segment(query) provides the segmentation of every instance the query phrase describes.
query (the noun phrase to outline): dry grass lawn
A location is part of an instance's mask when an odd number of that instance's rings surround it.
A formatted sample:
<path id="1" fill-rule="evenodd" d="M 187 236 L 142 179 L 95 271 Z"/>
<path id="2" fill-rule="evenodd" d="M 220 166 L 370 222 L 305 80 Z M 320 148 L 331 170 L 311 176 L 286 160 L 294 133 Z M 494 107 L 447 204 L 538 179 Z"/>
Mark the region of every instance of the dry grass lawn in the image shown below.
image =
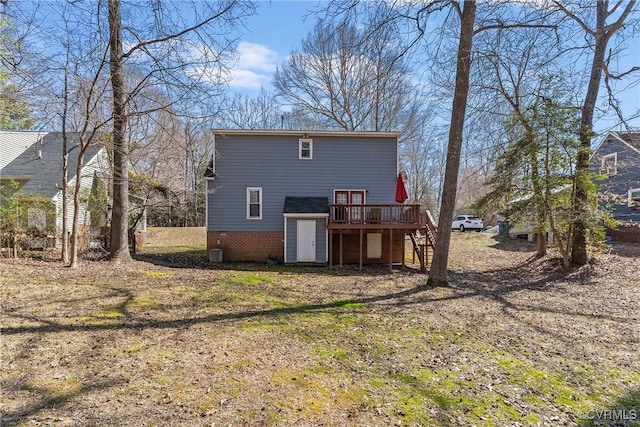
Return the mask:
<path id="1" fill-rule="evenodd" d="M 49 259 L 0 259 L 2 325 L 0 374 L 2 425 L 111 426 L 293 425 L 298 426 L 479 425 L 638 425 L 640 421 L 640 283 L 640 246 L 615 246 L 609 253 L 597 255 L 590 265 L 565 273 L 553 256 L 535 260 L 533 245 L 474 233 L 454 233 L 450 263 L 451 288 L 425 288 L 426 277 L 411 269 L 370 268 L 360 273 L 353 266 L 335 270 L 254 264 L 207 264 L 202 229 L 150 230 L 149 243 L 129 265 L 113 265 L 105 261 L 85 260 L 77 271 Z"/>

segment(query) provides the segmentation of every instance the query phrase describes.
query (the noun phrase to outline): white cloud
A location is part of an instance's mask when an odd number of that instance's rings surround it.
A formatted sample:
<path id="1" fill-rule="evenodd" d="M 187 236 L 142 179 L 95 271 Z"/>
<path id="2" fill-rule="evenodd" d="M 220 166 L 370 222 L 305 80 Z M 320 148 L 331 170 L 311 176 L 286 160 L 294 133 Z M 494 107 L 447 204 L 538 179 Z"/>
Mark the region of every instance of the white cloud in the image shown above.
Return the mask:
<path id="1" fill-rule="evenodd" d="M 259 90 L 263 86 L 269 83 L 272 75 L 261 74 L 251 70 L 241 69 L 233 69 L 231 72 L 231 79 L 229 83 L 231 87 L 240 89 Z"/>
<path id="2" fill-rule="evenodd" d="M 254 69 L 267 71 L 271 72 L 275 70 L 277 64 L 278 56 L 277 52 L 273 51 L 266 46 L 260 44 L 247 42 L 240 42 L 237 48 L 239 55 L 238 67 L 242 69 Z"/>
<path id="3" fill-rule="evenodd" d="M 223 71 L 218 65 L 194 65 L 187 71 L 187 75 L 213 83 L 227 81 L 230 87 L 237 90 L 255 91 L 269 85 L 278 62 L 279 54 L 264 45 L 247 42 L 240 42 L 235 52 L 223 60 L 228 64 L 233 64 L 230 68 Z M 203 57 L 213 57 L 217 56 L 210 48 L 204 45 L 198 45 L 187 52 L 191 61 L 202 61 Z"/>
<path id="4" fill-rule="evenodd" d="M 239 43 L 237 50 L 238 60 L 235 66 L 231 71 L 231 77 L 230 86 L 237 89 L 241 89 L 256 90 L 269 83 L 272 77 L 272 72 L 276 69 L 278 58 L 278 54 L 264 45 L 244 41 Z"/>

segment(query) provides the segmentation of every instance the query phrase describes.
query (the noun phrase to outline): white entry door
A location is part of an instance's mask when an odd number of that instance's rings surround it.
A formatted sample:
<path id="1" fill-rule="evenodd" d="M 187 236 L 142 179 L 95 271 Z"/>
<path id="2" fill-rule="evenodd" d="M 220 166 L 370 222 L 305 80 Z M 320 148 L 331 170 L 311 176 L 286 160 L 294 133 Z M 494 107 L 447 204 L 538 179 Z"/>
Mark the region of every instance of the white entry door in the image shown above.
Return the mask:
<path id="1" fill-rule="evenodd" d="M 316 220 L 297 220 L 297 262 L 316 262 Z"/>

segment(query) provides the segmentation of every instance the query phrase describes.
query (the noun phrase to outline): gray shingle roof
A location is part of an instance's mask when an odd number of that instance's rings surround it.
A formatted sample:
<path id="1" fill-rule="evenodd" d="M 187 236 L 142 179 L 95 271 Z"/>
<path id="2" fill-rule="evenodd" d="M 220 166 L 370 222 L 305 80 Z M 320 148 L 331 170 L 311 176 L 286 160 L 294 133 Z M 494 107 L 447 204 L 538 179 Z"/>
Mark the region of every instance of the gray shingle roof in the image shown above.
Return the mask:
<path id="1" fill-rule="evenodd" d="M 33 143 L 19 155 L 0 170 L 0 176 L 4 181 L 12 178 L 29 179 L 21 189 L 27 195 L 39 195 L 49 197 L 53 197 L 57 192 L 62 183 L 62 151 L 63 141 L 61 132 L 49 132 L 42 138 Z M 78 161 L 77 134 L 68 134 L 68 144 L 67 149 L 71 150 L 68 157 L 68 180 L 74 179 Z M 87 149 L 84 156 L 84 164 L 97 155 L 102 148 L 100 144 L 93 144 Z"/>
<path id="2" fill-rule="evenodd" d="M 284 214 L 291 213 L 305 214 L 312 213 L 320 213 L 327 214 L 329 211 L 328 197 L 286 197 L 283 212 Z"/>
<path id="3" fill-rule="evenodd" d="M 635 149 L 640 150 L 640 131 L 627 131 L 625 132 L 617 132 L 620 138 L 635 148 Z"/>
<path id="4" fill-rule="evenodd" d="M 47 135 L 48 132 L 31 131 L 0 131 L 0 170 L 6 166 L 17 157 L 32 145 L 42 138 Z"/>

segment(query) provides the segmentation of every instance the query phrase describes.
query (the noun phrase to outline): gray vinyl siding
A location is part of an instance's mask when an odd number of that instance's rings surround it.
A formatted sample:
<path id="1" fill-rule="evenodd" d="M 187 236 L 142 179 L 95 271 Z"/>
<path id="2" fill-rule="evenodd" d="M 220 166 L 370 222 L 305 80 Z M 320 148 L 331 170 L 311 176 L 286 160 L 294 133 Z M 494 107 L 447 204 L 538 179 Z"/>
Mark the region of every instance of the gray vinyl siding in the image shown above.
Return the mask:
<path id="1" fill-rule="evenodd" d="M 295 263 L 297 260 L 297 222 L 299 219 L 306 220 L 311 220 L 314 218 L 298 218 L 286 217 L 287 224 L 286 245 L 285 263 Z M 316 253 L 315 255 L 317 263 L 327 263 L 327 223 L 325 218 L 316 218 Z"/>
<path id="2" fill-rule="evenodd" d="M 283 208 L 285 197 L 328 197 L 332 203 L 334 189 L 365 189 L 367 203 L 394 203 L 397 168 L 397 137 L 308 136 L 313 139 L 313 160 L 299 160 L 298 136 L 284 135 L 239 135 L 223 136 L 217 135 L 215 143 L 217 154 L 215 164 L 215 180 L 208 180 L 208 200 L 207 223 L 209 231 L 281 231 L 283 227 Z M 246 217 L 246 187 L 262 187 L 262 220 L 248 220 Z"/>
<path id="3" fill-rule="evenodd" d="M 316 262 L 321 263 L 327 262 L 328 253 L 327 240 L 327 219 L 318 219 L 316 222 Z"/>
<path id="4" fill-rule="evenodd" d="M 297 252 L 297 218 L 286 218 L 286 230 L 285 239 L 286 237 L 285 248 L 286 251 L 284 261 L 290 263 L 296 262 Z"/>
<path id="5" fill-rule="evenodd" d="M 108 153 L 102 148 L 93 158 L 89 159 L 83 167 L 81 172 L 80 191 L 81 199 L 91 191 L 92 186 L 95 175 L 104 180 L 106 185 L 108 182 L 109 160 Z M 67 229 L 71 232 L 73 221 L 73 212 L 74 208 L 73 199 L 76 184 L 75 169 L 68 174 L 74 177 L 68 181 L 67 194 L 68 200 L 67 207 Z M 56 205 L 57 218 L 56 229 L 59 234 L 62 230 L 62 190 L 59 190 L 53 199 Z M 92 225 L 87 203 L 81 201 L 79 207 L 78 225 Z"/>
<path id="6" fill-rule="evenodd" d="M 55 206 L 56 216 L 56 229 L 59 233 L 62 229 L 62 186 L 63 140 L 61 132 L 0 132 L 0 136 L 7 139 L 12 147 L 7 157 L 3 157 L 1 164 L 0 177 L 4 181 L 8 181 L 13 177 L 20 177 L 23 184 L 21 190 L 24 194 L 49 198 Z M 106 151 L 100 144 L 93 144 L 87 147 L 83 157 L 84 161 L 81 177 L 81 198 L 90 191 L 95 171 L 106 181 L 109 177 L 110 161 Z M 73 208 L 73 195 L 76 179 L 76 171 L 78 163 L 78 135 L 70 132 L 67 139 L 69 153 L 68 160 L 68 202 L 67 207 L 68 219 L 67 228 L 71 231 Z M 87 209 L 87 204 L 82 202 L 79 208 L 79 225 L 90 225 L 90 215 Z M 16 147 L 20 147 L 22 150 L 18 155 Z"/>
<path id="7" fill-rule="evenodd" d="M 610 177 L 602 181 L 596 181 L 599 193 L 607 200 L 602 203 L 607 204 L 612 208 L 612 214 L 616 220 L 626 222 L 631 221 L 640 222 L 640 211 L 634 210 L 629 207 L 627 203 L 629 188 L 640 188 L 640 154 L 613 136 L 609 136 L 601 145 L 597 150 L 592 157 L 590 167 L 591 172 L 596 173 L 600 173 L 601 158 L 609 154 L 617 153 L 617 174 Z"/>

